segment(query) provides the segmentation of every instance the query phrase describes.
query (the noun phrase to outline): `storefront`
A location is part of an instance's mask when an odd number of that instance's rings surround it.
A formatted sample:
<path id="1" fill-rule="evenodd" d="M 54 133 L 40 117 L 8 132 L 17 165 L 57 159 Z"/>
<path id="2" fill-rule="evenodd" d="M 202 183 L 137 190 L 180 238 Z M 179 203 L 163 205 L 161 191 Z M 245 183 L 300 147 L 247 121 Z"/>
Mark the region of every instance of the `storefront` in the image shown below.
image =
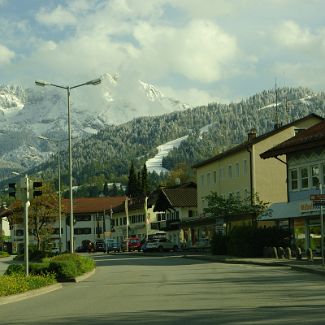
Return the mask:
<path id="1" fill-rule="evenodd" d="M 292 201 L 294 202 L 282 203 L 275 203 L 271 205 L 267 214 L 261 215 L 258 219 L 259 222 L 265 222 L 276 223 L 279 227 L 288 229 L 291 231 L 292 237 L 291 243 L 292 247 L 300 247 L 304 251 L 311 247 L 315 255 L 319 255 L 321 251 L 321 228 L 320 207 L 315 207 L 311 201 Z"/>

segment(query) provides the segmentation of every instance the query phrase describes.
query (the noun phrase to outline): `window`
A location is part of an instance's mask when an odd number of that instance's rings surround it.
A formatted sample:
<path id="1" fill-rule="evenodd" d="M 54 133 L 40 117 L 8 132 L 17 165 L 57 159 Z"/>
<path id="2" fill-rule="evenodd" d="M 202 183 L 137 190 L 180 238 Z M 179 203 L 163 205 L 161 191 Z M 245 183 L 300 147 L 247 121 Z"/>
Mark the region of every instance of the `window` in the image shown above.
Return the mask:
<path id="1" fill-rule="evenodd" d="M 292 169 L 290 172 L 290 176 L 291 190 L 297 190 L 298 188 L 298 173 L 297 169 Z"/>
<path id="2" fill-rule="evenodd" d="M 244 160 L 243 163 L 243 174 L 246 175 L 247 175 L 247 160 Z"/>
<path id="3" fill-rule="evenodd" d="M 239 177 L 240 171 L 239 163 L 236 163 L 236 177 Z"/>
<path id="4" fill-rule="evenodd" d="M 216 184 L 217 180 L 217 172 L 215 171 L 213 172 L 214 178 L 214 184 Z"/>
<path id="5" fill-rule="evenodd" d="M 91 228 L 74 228 L 74 234 L 77 235 L 82 235 L 91 234 Z"/>
<path id="6" fill-rule="evenodd" d="M 20 229 L 19 229 L 15 231 L 15 236 L 18 236 L 16 237 L 20 236 L 24 236 L 24 230 Z"/>
<path id="7" fill-rule="evenodd" d="M 301 186 L 301 189 L 305 189 L 308 188 L 309 184 L 309 180 L 308 169 L 307 167 L 304 167 L 300 169 Z"/>
<path id="8" fill-rule="evenodd" d="M 320 182 L 319 173 L 319 166 L 317 165 L 313 166 L 311 168 L 312 186 L 314 187 L 318 187 Z"/>
<path id="9" fill-rule="evenodd" d="M 210 173 L 208 173 L 207 176 L 207 186 L 210 186 Z"/>
<path id="10" fill-rule="evenodd" d="M 76 221 L 91 221 L 91 215 L 76 215 L 74 216 Z"/>
<path id="11" fill-rule="evenodd" d="M 228 166 L 228 177 L 231 178 L 232 178 L 232 166 L 230 166 L 232 165 Z"/>

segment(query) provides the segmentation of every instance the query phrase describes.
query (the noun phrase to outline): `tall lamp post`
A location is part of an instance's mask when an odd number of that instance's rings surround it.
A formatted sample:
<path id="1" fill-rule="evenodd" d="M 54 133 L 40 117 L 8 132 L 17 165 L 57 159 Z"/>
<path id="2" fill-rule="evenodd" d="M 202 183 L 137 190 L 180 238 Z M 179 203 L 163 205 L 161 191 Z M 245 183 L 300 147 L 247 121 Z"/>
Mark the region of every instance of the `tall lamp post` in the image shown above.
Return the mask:
<path id="1" fill-rule="evenodd" d="M 47 86 L 51 86 L 67 90 L 67 99 L 68 121 L 68 129 L 69 151 L 69 180 L 70 202 L 70 252 L 73 253 L 74 251 L 74 245 L 73 241 L 74 237 L 73 220 L 74 220 L 73 215 L 73 200 L 72 177 L 72 149 L 71 128 L 71 124 L 70 101 L 70 96 L 71 90 L 82 86 L 89 85 L 97 85 L 101 83 L 101 79 L 99 78 L 90 81 L 73 86 L 64 86 L 55 84 L 45 81 L 39 80 L 35 81 L 35 85 L 43 87 Z"/>

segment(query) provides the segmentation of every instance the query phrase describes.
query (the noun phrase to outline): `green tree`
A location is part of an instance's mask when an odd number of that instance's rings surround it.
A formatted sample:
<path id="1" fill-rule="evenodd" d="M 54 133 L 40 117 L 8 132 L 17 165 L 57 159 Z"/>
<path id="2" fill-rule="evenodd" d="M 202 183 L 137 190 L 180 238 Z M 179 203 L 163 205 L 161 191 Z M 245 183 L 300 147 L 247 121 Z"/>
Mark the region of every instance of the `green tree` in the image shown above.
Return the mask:
<path id="1" fill-rule="evenodd" d="M 53 227 L 58 218 L 58 198 L 56 193 L 52 190 L 50 186 L 44 185 L 42 189 L 43 194 L 31 200 L 29 210 L 29 229 L 36 241 L 38 250 L 43 250 L 47 248 L 47 244 L 49 243 L 51 235 L 53 234 Z M 14 213 L 9 218 L 10 224 L 23 224 L 23 210 L 22 203 L 18 200 L 13 203 L 14 204 L 10 207 Z"/>
<path id="2" fill-rule="evenodd" d="M 226 198 L 220 195 L 216 192 L 212 192 L 204 198 L 207 200 L 208 206 L 207 208 L 204 208 L 204 212 L 215 216 L 224 220 L 224 222 L 226 225 L 225 233 L 228 234 L 229 229 L 229 225 L 231 217 L 238 216 L 250 216 L 253 225 L 256 225 L 256 219 L 258 215 L 266 211 L 268 207 L 268 203 L 260 200 L 257 194 L 254 194 L 253 197 L 248 196 L 244 199 L 240 199 L 234 196 L 235 195 L 230 195 Z"/>

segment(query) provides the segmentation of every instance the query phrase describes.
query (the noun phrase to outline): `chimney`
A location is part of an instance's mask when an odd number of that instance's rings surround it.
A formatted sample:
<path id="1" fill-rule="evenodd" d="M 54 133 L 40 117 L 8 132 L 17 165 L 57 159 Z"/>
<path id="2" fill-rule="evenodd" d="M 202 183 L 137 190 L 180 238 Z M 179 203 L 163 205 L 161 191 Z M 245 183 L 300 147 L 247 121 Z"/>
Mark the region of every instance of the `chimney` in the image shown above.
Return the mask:
<path id="1" fill-rule="evenodd" d="M 248 133 L 248 142 L 252 142 L 251 141 L 256 138 L 256 134 L 257 132 L 255 128 L 252 128 Z"/>

